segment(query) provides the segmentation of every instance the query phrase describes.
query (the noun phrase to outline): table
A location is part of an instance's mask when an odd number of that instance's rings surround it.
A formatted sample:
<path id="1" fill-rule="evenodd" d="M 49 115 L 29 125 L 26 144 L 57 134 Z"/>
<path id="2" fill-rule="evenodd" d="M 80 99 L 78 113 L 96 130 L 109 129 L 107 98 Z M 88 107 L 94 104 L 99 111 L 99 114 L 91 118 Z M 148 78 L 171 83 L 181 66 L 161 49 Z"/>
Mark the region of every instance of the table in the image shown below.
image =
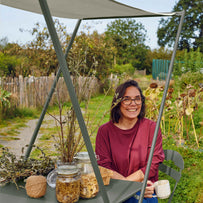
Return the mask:
<path id="1" fill-rule="evenodd" d="M 15 185 L 16 184 L 10 183 L 2 187 L 0 187 L 0 203 L 40 203 L 38 202 L 47 203 L 57 203 L 56 197 L 55 194 L 55 189 L 52 188 L 47 185 L 47 190 L 45 196 L 37 199 L 31 198 L 27 196 L 26 191 L 25 189 L 21 188 L 18 191 Z M 111 179 L 110 183 L 108 186 L 104 186 L 107 191 L 108 196 L 111 203 L 120 203 L 132 196 L 138 191 L 141 190 L 142 184 L 143 183 L 128 181 Z M 103 201 L 100 191 L 97 196 L 91 199 L 81 199 L 80 198 L 79 203 L 103 203 Z"/>

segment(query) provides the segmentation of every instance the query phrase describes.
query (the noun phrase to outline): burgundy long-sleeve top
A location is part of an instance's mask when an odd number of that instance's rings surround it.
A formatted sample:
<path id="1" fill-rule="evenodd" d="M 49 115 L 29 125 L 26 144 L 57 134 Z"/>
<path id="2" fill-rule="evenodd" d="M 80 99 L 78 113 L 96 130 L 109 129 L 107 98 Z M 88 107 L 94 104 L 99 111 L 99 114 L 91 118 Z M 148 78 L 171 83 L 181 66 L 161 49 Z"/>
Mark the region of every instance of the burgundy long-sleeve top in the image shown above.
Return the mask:
<path id="1" fill-rule="evenodd" d="M 156 123 L 148 119 L 144 118 L 137 121 L 133 128 L 127 130 L 123 130 L 114 125 L 112 121 L 106 123 L 99 127 L 96 139 L 96 145 L 95 152 L 99 157 L 98 164 L 104 167 L 108 168 L 117 172 L 121 174 L 125 177 L 140 169 L 145 175 L 145 172 L 149 155 L 154 134 Z M 163 162 L 164 158 L 164 154 L 162 146 L 162 138 L 161 131 L 159 128 L 157 139 L 153 156 L 150 170 L 148 179 L 154 182 L 158 180 L 158 167 L 160 162 Z"/>

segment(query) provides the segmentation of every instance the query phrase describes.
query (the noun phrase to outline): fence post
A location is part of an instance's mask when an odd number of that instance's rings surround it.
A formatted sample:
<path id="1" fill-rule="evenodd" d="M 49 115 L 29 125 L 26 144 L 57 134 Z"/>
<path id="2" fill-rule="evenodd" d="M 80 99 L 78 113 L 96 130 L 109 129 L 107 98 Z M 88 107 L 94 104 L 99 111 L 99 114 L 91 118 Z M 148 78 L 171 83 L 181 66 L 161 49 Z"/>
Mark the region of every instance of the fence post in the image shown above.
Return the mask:
<path id="1" fill-rule="evenodd" d="M 20 96 L 20 106 L 23 106 L 24 96 L 24 87 L 23 76 L 21 75 L 19 75 L 19 88 L 20 92 L 19 90 Z"/>

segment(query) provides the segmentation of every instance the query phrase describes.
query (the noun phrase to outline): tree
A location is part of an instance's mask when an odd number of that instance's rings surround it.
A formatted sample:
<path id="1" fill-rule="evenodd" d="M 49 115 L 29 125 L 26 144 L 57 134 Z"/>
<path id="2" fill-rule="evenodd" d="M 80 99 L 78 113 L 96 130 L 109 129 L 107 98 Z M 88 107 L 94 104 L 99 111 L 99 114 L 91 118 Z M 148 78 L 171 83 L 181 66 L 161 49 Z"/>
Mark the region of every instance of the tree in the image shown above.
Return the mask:
<path id="1" fill-rule="evenodd" d="M 80 32 L 78 36 L 76 36 L 75 40 L 68 56 L 68 62 L 69 68 L 72 75 L 76 66 L 79 67 L 77 70 L 80 74 L 85 75 L 91 75 L 91 73 L 96 72 L 96 77 L 102 80 L 103 79 L 107 77 L 109 68 L 112 66 L 112 57 L 114 52 L 114 48 L 111 43 L 107 43 L 105 40 L 105 36 L 104 34 L 100 34 L 99 35 L 97 31 L 95 31 L 91 34 L 85 34 L 84 32 Z"/>
<path id="2" fill-rule="evenodd" d="M 114 58 L 115 63 L 120 64 L 118 65 L 127 64 L 132 64 L 134 68 L 141 69 L 139 70 L 144 69 L 144 64 L 146 57 L 148 47 L 144 44 L 146 40 L 146 31 L 141 23 L 136 23 L 135 19 L 117 19 L 117 20 L 110 22 L 107 26 L 107 30 L 105 33 L 107 38 L 106 38 L 108 42 L 112 41 L 113 46 L 117 49 L 116 50 Z"/>
<path id="3" fill-rule="evenodd" d="M 0 40 L 0 51 L 3 50 L 4 46 L 5 48 L 8 43 L 8 38 L 6 37 L 2 38 Z"/>
<path id="4" fill-rule="evenodd" d="M 6 71 L 3 72 L 10 75 L 11 71 L 7 67 L 12 67 L 12 76 L 16 76 L 21 75 L 26 76 L 30 75 L 37 76 L 45 76 L 57 71 L 58 63 L 51 39 L 48 31 L 47 27 L 43 27 L 37 22 L 34 27 L 30 30 L 25 30 L 21 29 L 22 32 L 26 31 L 30 33 L 34 37 L 33 40 L 24 45 L 20 45 L 15 43 L 8 43 L 4 46 L 5 39 L 1 40 L 0 42 L 2 45 L 0 51 L 6 56 L 10 56 L 15 57 L 16 60 L 15 67 L 10 65 L 6 67 L 5 63 L 2 65 Z M 63 37 L 71 37 L 66 35 L 64 26 L 60 24 L 58 20 L 55 20 L 55 24 L 57 31 L 61 37 L 60 37 L 63 48 L 65 41 Z"/>
<path id="5" fill-rule="evenodd" d="M 25 45 L 21 46 L 15 43 L 12 44 L 8 43 L 6 38 L 0 39 L 0 75 L 10 75 L 12 71 L 12 76 L 16 76 L 21 75 L 26 76 L 31 75 L 38 76 L 42 76 L 49 75 L 53 72 L 57 73 L 58 66 L 58 62 L 54 48 L 47 27 L 42 25 L 43 24 L 36 23 L 34 27 L 30 30 L 25 30 L 21 29 L 22 32 L 27 31 L 33 36 L 33 40 L 29 42 Z M 68 66 L 71 74 L 73 75 L 77 74 L 86 75 L 96 74 L 97 78 L 101 79 L 106 78 L 109 72 L 108 70 L 112 65 L 112 57 L 115 50 L 111 43 L 107 42 L 105 39 L 105 34 L 99 34 L 95 31 L 91 34 L 81 31 L 76 37 L 68 55 L 67 60 Z M 56 19 L 55 22 L 55 26 L 64 52 L 70 40 L 71 36 L 67 34 L 66 27 L 62 24 Z"/>
<path id="6" fill-rule="evenodd" d="M 182 29 L 181 35 L 180 36 L 180 40 L 178 48 L 180 50 L 187 49 L 188 51 L 192 48 L 196 49 L 195 50 L 199 47 L 201 52 L 203 52 L 203 11 L 202 13 L 203 4 L 202 0 L 179 0 L 179 2 L 174 6 L 173 11 L 180 11 L 185 10 L 185 16 L 184 23 Z M 171 18 L 165 19 L 161 19 L 157 33 L 158 39 L 158 43 L 161 47 L 162 46 L 168 45 L 170 47 L 174 44 L 178 27 L 177 25 L 179 24 L 180 18 L 179 16 L 172 16 Z"/>
<path id="7" fill-rule="evenodd" d="M 32 60 L 32 64 L 37 67 L 38 70 L 35 70 L 35 71 L 32 75 L 36 74 L 41 75 L 48 75 L 53 72 L 57 73 L 58 63 L 58 62 L 51 38 L 47 27 L 45 25 L 44 28 L 41 24 L 37 23 L 36 23 L 34 28 L 33 29 L 29 31 L 34 38 L 32 41 L 27 44 L 26 55 Z M 60 23 L 58 19 L 55 19 L 54 24 L 61 43 L 61 45 L 64 51 L 70 38 L 70 35 L 68 35 L 66 30 L 66 26 Z"/>
<path id="8" fill-rule="evenodd" d="M 17 60 L 15 56 L 12 56 L 6 55 L 1 52 L 0 53 L 0 77 L 5 76 L 10 76 L 14 77 L 15 75 L 15 67 L 17 63 Z"/>
<path id="9" fill-rule="evenodd" d="M 3 46 L 2 47 L 0 51 L 0 76 L 6 76 L 15 77 L 21 75 L 26 76 L 30 74 L 30 62 L 28 58 L 28 57 L 25 56 L 25 51 L 21 46 L 16 43 L 8 43 Z"/>
<path id="10" fill-rule="evenodd" d="M 96 76 L 101 77 L 97 74 L 99 73 L 101 74 L 101 70 L 105 70 L 102 73 L 107 72 L 107 66 L 106 62 L 110 61 L 109 59 L 112 48 L 108 46 L 104 38 L 104 35 L 99 35 L 95 30 L 91 35 L 82 31 L 76 35 L 74 42 L 67 57 L 67 61 L 70 72 L 72 75 L 77 74 L 90 75 L 93 70 L 97 72 Z M 36 23 L 34 28 L 29 32 L 34 36 L 34 40 L 27 45 L 27 50 L 30 50 L 32 52 L 29 58 L 35 63 L 40 70 L 40 75 L 48 75 L 52 72 L 56 72 L 58 66 L 58 62 L 50 36 L 47 27 L 43 27 L 38 23 Z M 70 40 L 71 36 L 67 32 L 66 26 L 60 23 L 58 19 L 55 19 L 55 25 L 58 36 L 64 52 Z M 88 27 L 89 32 L 90 27 Z"/>
<path id="11" fill-rule="evenodd" d="M 145 63 L 146 68 L 146 72 L 147 74 L 151 74 L 152 72 L 152 63 L 153 59 L 160 59 L 169 60 L 171 59 L 172 51 L 163 47 L 161 47 L 158 49 L 148 50 L 148 51 Z"/>

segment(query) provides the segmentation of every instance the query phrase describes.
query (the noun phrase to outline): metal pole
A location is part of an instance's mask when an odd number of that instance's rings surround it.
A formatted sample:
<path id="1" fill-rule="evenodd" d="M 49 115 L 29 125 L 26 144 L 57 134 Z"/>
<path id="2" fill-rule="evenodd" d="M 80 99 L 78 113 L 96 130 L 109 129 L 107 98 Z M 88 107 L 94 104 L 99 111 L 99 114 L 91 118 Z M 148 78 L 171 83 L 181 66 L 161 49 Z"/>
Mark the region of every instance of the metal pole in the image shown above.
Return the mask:
<path id="1" fill-rule="evenodd" d="M 70 98 L 74 108 L 83 137 L 88 151 L 93 168 L 95 173 L 102 196 L 104 203 L 109 203 L 109 199 L 104 186 L 103 182 L 97 163 L 91 143 L 85 123 L 83 117 L 74 89 L 66 61 L 63 54 L 62 50 L 56 31 L 48 5 L 46 0 L 39 0 L 40 6 L 46 22 L 49 32 L 51 36 L 52 40 L 56 53 L 63 75 L 65 82 L 69 92 Z"/>
<path id="2" fill-rule="evenodd" d="M 142 187 L 141 192 L 139 199 L 139 203 L 142 203 L 144 196 L 145 189 L 147 184 L 147 181 L 150 169 L 153 156 L 155 146 L 158 133 L 159 128 L 162 115 L 164 107 L 165 101 L 167 94 L 169 84 L 172 72 L 172 70 L 175 58 L 177 48 L 180 35 L 182 28 L 185 13 L 184 9 L 181 14 L 180 24 L 179 25 L 176 37 L 176 41 L 175 41 L 173 53 L 171 59 L 171 60 L 167 77 L 164 91 L 160 108 L 155 130 L 153 139 L 152 144 L 152 145 L 149 156 L 146 170 Z"/>
<path id="3" fill-rule="evenodd" d="M 25 155 L 25 159 L 27 159 L 30 155 L 33 145 L 34 144 L 40 128 L 45 115 L 51 99 L 55 89 L 57 83 L 61 72 L 61 67 L 59 67 L 55 78 L 50 91 L 48 95 L 47 99 L 45 103 L 39 119 L 36 126 L 32 136 L 28 147 Z M 66 59 L 71 48 L 76 35 L 80 25 L 81 21 L 80 19 L 79 19 L 76 25 L 73 33 L 67 48 L 65 54 L 65 59 Z"/>

